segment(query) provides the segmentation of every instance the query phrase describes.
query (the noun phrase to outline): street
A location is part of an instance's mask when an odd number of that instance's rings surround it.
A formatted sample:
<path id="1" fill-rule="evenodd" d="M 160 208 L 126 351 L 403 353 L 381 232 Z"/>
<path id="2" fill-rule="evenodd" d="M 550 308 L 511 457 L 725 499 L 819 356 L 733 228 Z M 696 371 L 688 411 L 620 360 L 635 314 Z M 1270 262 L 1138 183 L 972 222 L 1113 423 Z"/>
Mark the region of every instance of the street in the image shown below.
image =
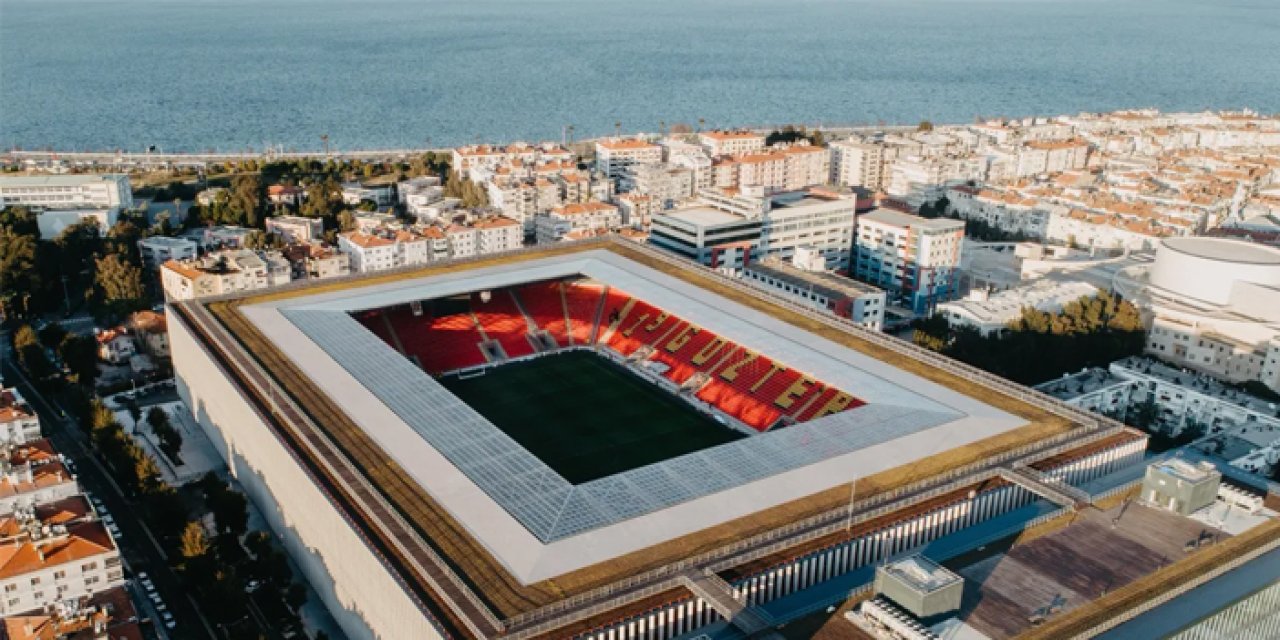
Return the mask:
<path id="1" fill-rule="evenodd" d="M 156 617 L 153 603 L 145 598 L 135 598 L 135 605 L 154 621 L 154 629 L 159 638 L 218 638 L 213 630 L 200 614 L 177 576 L 168 564 L 160 544 L 142 522 L 131 501 L 125 497 L 96 457 L 90 453 L 88 438 L 74 421 L 44 398 L 9 359 L 9 342 L 7 332 L 0 332 L 0 366 L 7 385 L 15 386 L 39 416 L 44 436 L 50 439 L 57 451 L 71 459 L 76 466 L 77 478 L 82 490 L 103 500 L 124 535 L 116 540 L 131 580 L 140 570 L 148 573 L 178 625 L 172 632 Z"/>

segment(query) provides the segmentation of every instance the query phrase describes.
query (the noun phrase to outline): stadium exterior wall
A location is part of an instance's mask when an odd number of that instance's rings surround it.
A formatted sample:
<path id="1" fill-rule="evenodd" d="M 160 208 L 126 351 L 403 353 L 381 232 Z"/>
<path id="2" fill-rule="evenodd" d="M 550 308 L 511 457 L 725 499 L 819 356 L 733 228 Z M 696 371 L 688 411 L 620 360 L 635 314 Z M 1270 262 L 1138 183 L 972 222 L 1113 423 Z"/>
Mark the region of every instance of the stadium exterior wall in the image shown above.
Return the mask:
<path id="1" fill-rule="evenodd" d="M 192 410 L 195 419 L 226 461 L 229 469 L 262 513 L 344 632 L 352 640 L 383 638 L 433 639 L 443 637 L 410 596 L 254 410 L 177 313 L 170 316 L 169 329 L 178 393 Z"/>

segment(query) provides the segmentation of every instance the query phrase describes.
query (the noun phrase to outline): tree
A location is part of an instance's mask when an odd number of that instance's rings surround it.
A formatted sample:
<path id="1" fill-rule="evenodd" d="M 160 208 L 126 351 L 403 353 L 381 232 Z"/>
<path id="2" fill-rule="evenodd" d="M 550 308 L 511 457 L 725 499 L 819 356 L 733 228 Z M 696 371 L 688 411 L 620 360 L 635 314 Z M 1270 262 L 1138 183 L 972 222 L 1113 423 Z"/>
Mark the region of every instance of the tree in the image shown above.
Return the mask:
<path id="1" fill-rule="evenodd" d="M 159 442 L 159 446 L 166 456 L 176 463 L 180 463 L 179 454 L 181 450 L 183 440 L 180 433 L 171 424 L 168 414 L 159 405 L 150 409 L 147 414 L 147 421 L 152 431 L 156 436 Z"/>
<path id="2" fill-rule="evenodd" d="M 233 219 L 232 223 L 248 227 L 257 227 L 262 217 L 264 194 L 264 188 L 260 176 L 256 173 L 236 175 L 232 178 L 227 201 L 227 208 Z"/>
<path id="3" fill-rule="evenodd" d="M 11 206 L 0 209 L 0 227 L 8 228 L 17 234 L 39 237 L 38 220 L 36 214 L 25 206 Z"/>
<path id="4" fill-rule="evenodd" d="M 29 375 L 36 379 L 42 379 L 54 373 L 53 367 L 48 358 L 36 332 L 30 325 L 22 325 L 15 333 L 13 337 L 13 347 L 17 355 L 19 362 Z"/>
<path id="5" fill-rule="evenodd" d="M 31 312 L 30 302 L 40 285 L 40 271 L 36 269 L 37 241 L 36 236 L 19 233 L 9 226 L 0 227 L 0 319 L 15 317 L 24 317 Z"/>
<path id="6" fill-rule="evenodd" d="M 58 348 L 64 338 L 68 335 L 66 330 L 60 323 L 54 322 L 50 322 L 38 331 L 39 341 L 46 347 L 52 349 Z"/>
<path id="7" fill-rule="evenodd" d="M 191 560 L 202 558 L 208 554 L 210 547 L 203 526 L 197 521 L 190 521 L 183 530 L 180 539 L 180 553 L 184 559 Z"/>
<path id="8" fill-rule="evenodd" d="M 285 601 L 288 606 L 295 611 L 305 604 L 307 600 L 307 591 L 304 585 L 295 582 L 290 584 L 285 593 Z"/>
<path id="9" fill-rule="evenodd" d="M 917 127 L 917 131 L 922 132 L 928 132 L 934 130 L 934 124 L 929 120 L 921 120 Z"/>
<path id="10" fill-rule="evenodd" d="M 95 280 L 99 290 L 100 297 L 113 312 L 121 315 L 145 306 L 144 294 L 142 282 L 142 273 L 140 269 L 116 255 L 112 254 L 96 261 L 97 270 Z"/>
<path id="11" fill-rule="evenodd" d="M 57 348 L 59 355 L 69 372 L 71 381 L 92 390 L 98 374 L 97 360 L 98 354 L 96 340 L 88 336 L 65 335 Z"/>

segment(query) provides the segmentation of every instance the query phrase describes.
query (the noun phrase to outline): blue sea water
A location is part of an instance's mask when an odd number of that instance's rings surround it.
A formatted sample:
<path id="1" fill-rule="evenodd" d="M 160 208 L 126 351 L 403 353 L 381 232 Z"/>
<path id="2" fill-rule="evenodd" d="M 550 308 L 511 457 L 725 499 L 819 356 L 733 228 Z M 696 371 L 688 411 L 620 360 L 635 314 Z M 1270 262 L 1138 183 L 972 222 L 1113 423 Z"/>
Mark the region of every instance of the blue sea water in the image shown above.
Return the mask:
<path id="1" fill-rule="evenodd" d="M 786 123 L 967 122 L 978 116 L 1017 116 L 1152 106 L 1170 110 L 1250 107 L 1266 112 L 1280 111 L 1280 0 L 254 0 L 0 0 L 0 147 L 83 149 L 241 150 L 269 145 L 318 150 L 323 134 L 337 150 L 560 138 L 564 125 L 573 125 L 578 137 L 622 131 L 656 131 L 662 122 L 730 126 Z"/>

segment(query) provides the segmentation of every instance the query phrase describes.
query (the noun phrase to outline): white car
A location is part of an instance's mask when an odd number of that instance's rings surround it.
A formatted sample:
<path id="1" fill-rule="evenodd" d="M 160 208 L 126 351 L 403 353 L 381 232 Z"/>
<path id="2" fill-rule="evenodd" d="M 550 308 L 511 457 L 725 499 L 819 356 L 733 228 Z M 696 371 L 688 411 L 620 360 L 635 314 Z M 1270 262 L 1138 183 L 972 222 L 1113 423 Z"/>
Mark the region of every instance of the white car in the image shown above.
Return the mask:
<path id="1" fill-rule="evenodd" d="M 140 582 L 146 591 L 150 594 L 154 594 L 156 591 L 154 584 L 148 579 L 145 578 L 140 580 Z"/>
<path id="2" fill-rule="evenodd" d="M 152 602 L 158 605 L 162 603 L 162 600 L 158 593 L 151 591 L 148 595 Z"/>
<path id="3" fill-rule="evenodd" d="M 168 612 L 162 612 L 161 617 L 167 629 L 173 629 L 177 627 L 176 622 L 172 615 Z"/>

